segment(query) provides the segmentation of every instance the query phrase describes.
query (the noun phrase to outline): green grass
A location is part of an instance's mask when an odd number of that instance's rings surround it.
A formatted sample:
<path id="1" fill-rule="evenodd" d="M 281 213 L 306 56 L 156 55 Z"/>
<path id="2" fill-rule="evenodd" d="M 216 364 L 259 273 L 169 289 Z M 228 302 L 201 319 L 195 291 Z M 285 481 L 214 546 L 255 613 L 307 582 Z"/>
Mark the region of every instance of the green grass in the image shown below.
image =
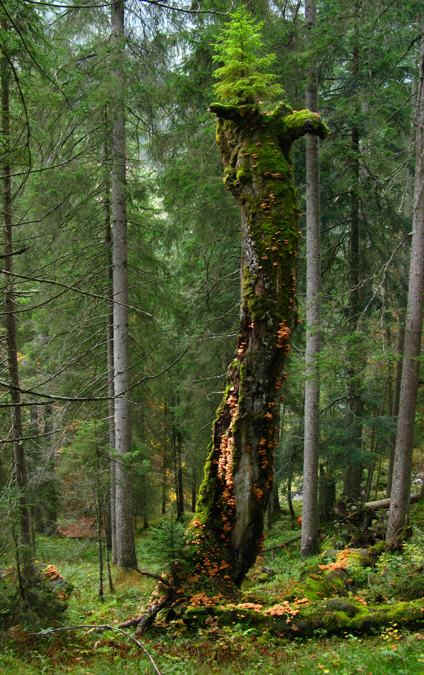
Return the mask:
<path id="1" fill-rule="evenodd" d="M 352 635 L 330 636 L 323 630 L 317 630 L 313 638 L 286 640 L 244 625 L 219 626 L 211 619 L 209 624 L 194 631 L 178 621 L 168 627 L 158 625 L 141 640 L 163 674 L 205 675 L 211 673 L 252 675 L 258 673 L 272 674 L 297 673 L 304 675 L 326 673 L 345 675 L 360 673 L 379 675 L 424 673 L 424 631 L 401 630 L 395 625 L 385 627 L 381 632 L 365 636 Z M 121 673 L 150 675 L 154 671 L 143 649 L 134 643 L 131 630 L 125 635 L 118 631 L 98 632 L 77 631 L 57 632 L 41 636 L 30 636 L 22 625 L 11 629 L 0 645 L 0 672 L 21 675 L 40 673 L 66 673 L 104 675 Z M 94 542 L 41 537 L 37 541 L 37 557 L 42 562 L 55 564 L 62 574 L 74 587 L 65 621 L 66 626 L 85 624 L 116 624 L 138 613 L 147 602 L 155 582 L 135 573 L 120 575 L 114 569 L 115 593 L 109 593 L 105 584 L 106 596 L 103 603 L 98 598 L 97 550 Z M 288 547 L 266 553 L 251 573 L 244 587 L 245 599 L 273 603 L 296 583 L 301 583 L 311 571 L 327 560 L 324 556 L 301 560 L 296 542 Z M 415 535 L 405 548 L 403 556 L 385 554 L 381 564 L 372 570 L 358 570 L 358 583 L 364 584 L 359 590 L 364 597 L 377 593 L 395 598 L 399 590 L 393 580 L 400 575 L 406 581 L 413 567 L 419 568 L 424 559 L 423 510 L 421 506 L 415 512 Z M 163 562 L 155 562 L 154 552 L 157 542 L 148 532 L 139 536 L 138 547 L 140 566 L 156 572 L 162 569 Z M 277 522 L 266 541 L 265 548 L 276 546 L 294 535 L 287 518 Z M 373 589 L 366 585 L 373 578 Z"/>

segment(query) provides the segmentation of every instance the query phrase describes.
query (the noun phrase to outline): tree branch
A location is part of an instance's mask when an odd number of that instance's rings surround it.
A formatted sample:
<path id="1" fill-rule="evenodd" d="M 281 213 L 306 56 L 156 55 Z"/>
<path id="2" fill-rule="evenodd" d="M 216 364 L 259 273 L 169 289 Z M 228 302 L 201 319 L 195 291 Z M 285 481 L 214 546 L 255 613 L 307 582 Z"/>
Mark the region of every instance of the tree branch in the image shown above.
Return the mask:
<path id="1" fill-rule="evenodd" d="M 308 133 L 316 135 L 322 139 L 326 138 L 329 132 L 327 125 L 322 121 L 319 114 L 305 109 L 297 111 L 285 116 L 283 119 L 285 130 L 284 136 L 288 135 L 292 142 Z"/>
<path id="2" fill-rule="evenodd" d="M 130 309 L 149 318 L 153 318 L 153 315 L 143 310 L 131 305 L 126 305 L 116 300 L 111 299 L 106 296 L 104 296 L 87 291 L 84 291 L 75 286 L 73 286 L 56 281 L 38 277 L 24 275 L 10 272 L 4 269 L 0 269 L 0 273 L 27 280 L 54 285 L 80 294 L 85 296 L 103 300 L 110 303 L 128 307 Z"/>
<path id="3" fill-rule="evenodd" d="M 47 399 L 47 401 L 33 401 L 17 403 L 0 403 L 0 408 L 5 408 L 17 406 L 21 407 L 25 406 L 42 405 L 47 405 L 50 401 L 67 402 L 88 402 L 113 400 L 121 397 L 133 389 L 147 381 L 159 378 L 180 361 L 187 352 L 189 348 L 187 347 L 177 358 L 157 374 L 145 376 L 136 382 L 129 386 L 126 390 L 115 396 L 91 397 L 69 397 L 57 395 L 51 395 L 31 390 L 13 386 L 13 385 L 4 381 L 0 380 L 0 385 L 8 390 L 18 391 L 23 394 L 27 394 Z"/>

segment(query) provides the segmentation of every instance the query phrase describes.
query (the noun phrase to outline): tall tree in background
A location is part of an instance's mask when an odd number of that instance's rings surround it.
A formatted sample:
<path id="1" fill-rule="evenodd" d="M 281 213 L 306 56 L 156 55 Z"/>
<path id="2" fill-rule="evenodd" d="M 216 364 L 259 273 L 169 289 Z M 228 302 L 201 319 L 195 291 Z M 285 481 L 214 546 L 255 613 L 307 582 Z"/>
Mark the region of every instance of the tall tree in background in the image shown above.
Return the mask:
<path id="1" fill-rule="evenodd" d="M 318 531 L 318 465 L 319 443 L 319 411 L 320 391 L 318 359 L 320 351 L 320 227 L 320 204 L 319 155 L 319 142 L 317 136 L 306 134 L 306 245 L 307 267 L 306 302 L 306 346 L 305 361 L 306 371 L 304 421 L 304 452 L 301 551 L 304 556 L 315 554 L 319 548 Z M 306 94 L 306 107 L 316 112 L 318 108 L 318 87 L 316 66 L 310 65 Z M 306 27 L 310 35 L 308 42 L 311 50 L 313 37 L 312 31 L 316 23 L 316 7 L 315 0 L 307 0 L 305 6 Z"/>
<path id="2" fill-rule="evenodd" d="M 4 308 L 7 349 L 7 366 L 9 382 L 9 392 L 11 403 L 11 431 L 13 442 L 13 467 L 16 490 L 17 516 L 16 535 L 18 572 L 22 573 L 24 582 L 28 583 L 33 573 L 33 559 L 30 511 L 28 496 L 28 480 L 26 460 L 23 439 L 23 428 L 18 357 L 16 309 L 16 291 L 13 273 L 14 250 L 13 229 L 13 202 L 19 190 L 12 194 L 12 153 L 18 149 L 13 146 L 16 141 L 12 141 L 11 116 L 11 83 L 13 75 L 17 77 L 13 62 L 12 50 L 8 49 L 8 32 L 10 25 L 4 14 L 1 18 L 2 44 L 0 65 L 1 93 L 1 129 L 2 141 L 1 152 L 2 158 L 1 162 L 3 206 L 4 262 Z M 20 589 L 23 593 L 23 583 Z"/>
<path id="3" fill-rule="evenodd" d="M 363 405 L 361 391 L 361 379 L 364 366 L 363 349 L 361 349 L 360 318 L 362 303 L 361 217 L 360 210 L 360 133 L 359 122 L 361 110 L 359 97 L 360 81 L 360 50 L 359 29 L 362 6 L 361 0 L 357 0 L 354 4 L 353 25 L 352 31 L 351 80 L 353 107 L 351 129 L 351 144 L 349 156 L 351 181 L 350 198 L 349 264 L 349 276 L 350 286 L 347 312 L 352 344 L 348 359 L 348 423 L 350 427 L 352 440 L 350 456 L 348 457 L 344 483 L 344 493 L 347 498 L 359 499 L 361 495 L 362 461 L 361 455 L 362 439 L 362 423 Z"/>
<path id="4" fill-rule="evenodd" d="M 410 256 L 409 283 L 399 407 L 391 493 L 390 509 L 386 535 L 386 542 L 390 548 L 395 549 L 400 547 L 404 538 L 409 507 L 416 407 L 419 377 L 419 358 L 420 354 L 424 301 L 424 37 L 421 37 L 421 44 L 419 60 L 419 76 L 417 89 L 416 110 L 415 176 L 411 251 Z M 422 32 L 424 24 L 421 19 L 420 26 Z"/>
<path id="5" fill-rule="evenodd" d="M 135 547 L 132 498 L 128 462 L 131 439 L 131 431 L 128 392 L 129 379 L 128 370 L 128 273 L 126 163 L 125 103 L 126 99 L 125 62 L 124 0 L 113 0 L 111 7 L 112 45 L 113 50 L 112 97 L 112 149 L 111 208 L 113 247 L 113 291 L 114 297 L 113 314 L 114 334 L 113 338 L 114 390 L 115 399 L 114 416 L 115 449 L 118 456 L 113 474 L 115 481 L 114 500 L 114 519 L 116 534 L 116 561 L 119 566 L 126 568 L 133 568 L 137 566 Z"/>

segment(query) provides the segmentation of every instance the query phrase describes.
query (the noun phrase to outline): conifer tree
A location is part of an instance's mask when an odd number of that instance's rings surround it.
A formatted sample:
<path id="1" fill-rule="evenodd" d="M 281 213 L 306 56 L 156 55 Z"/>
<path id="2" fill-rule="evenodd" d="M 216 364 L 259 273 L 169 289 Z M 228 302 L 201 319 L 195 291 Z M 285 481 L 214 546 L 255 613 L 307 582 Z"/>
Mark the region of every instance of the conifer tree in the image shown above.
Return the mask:
<path id="1" fill-rule="evenodd" d="M 399 408 L 390 502 L 390 509 L 386 535 L 387 545 L 392 549 L 400 548 L 404 539 L 409 507 L 411 483 L 412 458 L 414 442 L 415 422 L 420 366 L 421 341 L 424 305 L 424 125 L 424 38 L 421 32 L 418 81 L 416 103 L 415 175 L 411 249 L 410 256 L 408 297 Z M 424 25 L 424 17 L 421 17 L 420 28 L 422 32 Z"/>

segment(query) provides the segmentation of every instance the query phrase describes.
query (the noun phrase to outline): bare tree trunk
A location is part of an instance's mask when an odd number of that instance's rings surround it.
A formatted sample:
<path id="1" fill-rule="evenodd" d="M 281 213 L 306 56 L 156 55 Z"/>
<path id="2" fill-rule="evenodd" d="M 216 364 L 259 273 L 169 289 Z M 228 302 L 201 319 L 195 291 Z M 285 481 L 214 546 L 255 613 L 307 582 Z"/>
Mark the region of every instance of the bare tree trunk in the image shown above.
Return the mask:
<path id="1" fill-rule="evenodd" d="M 167 499 L 167 479 L 166 475 L 167 467 L 167 456 L 166 449 L 167 448 L 163 447 L 162 452 L 162 457 L 161 476 L 162 474 L 161 483 L 161 514 L 165 515 L 166 511 Z"/>
<path id="2" fill-rule="evenodd" d="M 330 470 L 321 463 L 319 477 L 319 508 L 320 522 L 327 523 L 333 519 L 334 515 L 334 507 L 336 499 L 336 481 Z"/>
<path id="3" fill-rule="evenodd" d="M 112 166 L 111 199 L 113 250 L 113 284 L 114 298 L 113 313 L 114 335 L 114 379 L 115 403 L 114 407 L 115 433 L 115 449 L 120 458 L 115 464 L 115 516 L 117 565 L 126 568 L 133 568 L 137 566 L 134 537 L 132 491 L 128 468 L 126 461 L 130 447 L 130 413 L 127 393 L 129 381 L 128 374 L 128 262 L 127 239 L 126 187 L 125 81 L 124 66 L 124 0 L 113 0 L 111 7 L 112 40 L 114 47 L 114 57 L 113 82 L 114 86 L 112 112 Z"/>
<path id="4" fill-rule="evenodd" d="M 345 497 L 356 500 L 361 498 L 362 466 L 360 457 L 362 445 L 362 401 L 360 379 L 361 360 L 359 356 L 359 322 L 361 307 L 361 277 L 359 192 L 360 180 L 360 131 L 356 123 L 352 124 L 351 135 L 351 154 L 352 176 L 349 267 L 350 275 L 349 324 L 352 340 L 349 369 L 348 402 L 349 406 L 349 422 L 351 433 L 352 455 L 348 457 L 344 483 Z M 355 41 L 353 49 L 352 68 L 352 81 L 358 83 L 360 70 L 360 61 L 358 36 L 360 15 L 360 4 L 355 2 Z M 359 104 L 358 99 L 355 104 L 355 112 L 359 112 Z"/>
<path id="5" fill-rule="evenodd" d="M 306 297 L 306 343 L 305 366 L 304 440 L 303 493 L 301 546 L 302 556 L 314 555 L 319 549 L 318 473 L 318 467 L 320 424 L 319 412 L 320 388 L 318 358 L 320 351 L 320 207 L 319 144 L 317 136 L 307 134 L 306 139 L 306 231 L 307 274 Z M 314 111 L 318 110 L 318 90 L 316 68 L 311 68 L 308 75 L 308 82 L 306 94 L 306 107 Z M 316 24 L 316 7 L 315 0 L 306 0 L 305 7 L 306 26 L 311 30 Z"/>
<path id="6" fill-rule="evenodd" d="M 9 384 L 9 393 L 12 404 L 11 413 L 11 433 L 13 441 L 13 452 L 14 474 L 17 493 L 17 513 L 18 521 L 17 556 L 20 563 L 24 584 L 33 576 L 32 532 L 28 496 L 28 485 L 26 461 L 24 447 L 22 440 L 22 423 L 17 341 L 17 327 L 15 311 L 15 296 L 13 276 L 13 234 L 12 211 L 13 204 L 10 156 L 11 147 L 10 108 L 10 69 L 7 55 L 3 55 L 0 65 L 1 69 L 1 121 L 2 143 L 2 160 L 1 165 L 3 197 L 4 245 L 4 256 L 5 280 L 4 299 L 5 321 L 7 345 L 7 357 Z M 7 30 L 7 26 L 2 25 L 3 29 Z"/>
<path id="7" fill-rule="evenodd" d="M 421 42 L 418 85 L 416 107 L 416 157 L 413 223 L 409 277 L 409 282 L 400 398 L 389 517 L 386 535 L 386 542 L 391 549 L 399 548 L 402 544 L 409 508 L 414 430 L 419 374 L 419 361 L 423 314 L 424 292 L 424 37 Z M 421 30 L 424 23 L 421 18 Z"/>
<path id="8" fill-rule="evenodd" d="M 288 354 L 291 333 L 296 324 L 295 289 L 295 273 L 298 242 L 298 211 L 290 152 L 291 145 L 299 137 L 312 132 L 324 138 L 326 130 L 318 114 L 308 111 L 293 112 L 287 104 L 279 104 L 272 113 L 263 114 L 256 105 L 229 105 L 213 104 L 210 109 L 217 115 L 217 138 L 224 165 L 224 182 L 240 205 L 242 228 L 242 279 L 241 320 L 236 354 L 228 369 L 226 389 L 214 423 L 211 449 L 208 457 L 192 529 L 197 543 L 198 565 L 206 569 L 212 560 L 217 561 L 221 577 L 239 585 L 256 558 L 263 533 L 264 517 L 273 479 L 273 458 L 280 391 L 284 378 L 283 368 Z"/>
<path id="9" fill-rule="evenodd" d="M 194 514 L 196 508 L 197 494 L 197 475 L 196 470 L 194 466 L 192 466 L 191 473 L 191 510 Z"/>
<path id="10" fill-rule="evenodd" d="M 51 434 L 53 427 L 54 418 L 52 405 L 46 405 L 44 413 L 44 430 L 47 440 L 47 452 L 45 455 L 45 467 L 46 475 L 43 484 L 43 488 L 42 492 L 45 503 L 42 508 L 44 532 L 50 535 L 56 534 L 58 513 L 58 503 L 59 499 L 56 472 L 56 449 Z"/>
<path id="11" fill-rule="evenodd" d="M 391 416 L 397 420 L 399 413 L 400 394 L 402 373 L 402 356 L 404 349 L 405 327 L 402 311 L 402 315 L 399 319 L 399 329 L 397 351 L 398 360 L 396 366 L 396 373 L 394 391 L 392 402 Z M 394 433 L 390 449 L 387 488 L 386 494 L 389 497 L 391 493 L 394 460 L 396 443 L 396 433 Z"/>
<path id="12" fill-rule="evenodd" d="M 293 470 L 291 466 L 287 481 L 287 502 L 291 519 L 292 525 L 293 529 L 296 519 L 296 515 L 293 504 L 292 491 Z"/>
<path id="13" fill-rule="evenodd" d="M 106 329 L 107 353 L 108 393 L 108 433 L 109 449 L 112 454 L 109 465 L 110 487 L 109 491 L 108 528 L 107 546 L 111 549 L 113 562 L 117 563 L 116 518 L 116 478 L 115 474 L 116 464 L 113 454 L 115 450 L 114 388 L 114 368 L 113 345 L 114 329 L 113 306 L 114 293 L 113 288 L 113 248 L 111 224 L 111 153 L 109 139 L 109 127 L 107 111 L 105 109 L 105 127 L 104 160 L 105 165 L 104 178 L 105 183 L 104 194 L 105 238 L 108 296 L 110 300 Z"/>
<path id="14" fill-rule="evenodd" d="M 96 474 L 95 477 L 95 493 L 96 515 L 96 527 L 98 554 L 98 567 L 99 577 L 98 594 L 99 598 L 103 603 L 104 599 L 104 538 L 103 536 L 104 530 L 103 526 L 104 522 L 104 489 L 101 483 L 101 457 L 96 438 L 95 459 Z"/>
<path id="15" fill-rule="evenodd" d="M 182 454 L 182 436 L 181 431 L 177 430 L 175 438 L 175 476 L 177 504 L 177 520 L 182 520 L 184 516 L 184 494 L 183 477 Z"/>

